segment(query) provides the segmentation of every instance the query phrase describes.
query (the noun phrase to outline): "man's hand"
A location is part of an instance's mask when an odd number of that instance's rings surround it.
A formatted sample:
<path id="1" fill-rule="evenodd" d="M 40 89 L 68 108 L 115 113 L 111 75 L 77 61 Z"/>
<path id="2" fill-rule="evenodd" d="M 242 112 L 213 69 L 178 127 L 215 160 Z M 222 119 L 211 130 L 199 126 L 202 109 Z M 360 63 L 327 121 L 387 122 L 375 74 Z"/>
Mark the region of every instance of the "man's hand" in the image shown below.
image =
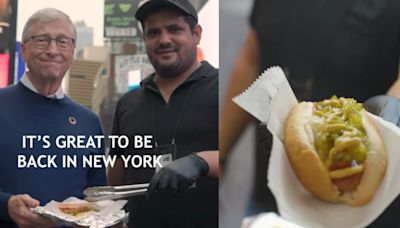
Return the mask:
<path id="1" fill-rule="evenodd" d="M 207 162 L 202 158 L 195 154 L 192 154 L 176 160 L 163 167 L 159 172 L 155 174 L 150 183 L 148 190 L 148 195 L 150 195 L 161 192 L 164 193 L 173 193 L 175 194 L 186 190 L 202 175 L 207 175 L 209 168 Z"/>
<path id="2" fill-rule="evenodd" d="M 30 197 L 29 195 L 26 194 L 22 195 L 15 195 L 10 197 L 8 204 L 8 210 L 10 218 L 21 228 L 26 228 L 41 227 L 39 228 L 53 227 L 58 226 L 54 222 L 30 211 L 30 208 L 36 207 L 40 205 L 39 201 Z"/>

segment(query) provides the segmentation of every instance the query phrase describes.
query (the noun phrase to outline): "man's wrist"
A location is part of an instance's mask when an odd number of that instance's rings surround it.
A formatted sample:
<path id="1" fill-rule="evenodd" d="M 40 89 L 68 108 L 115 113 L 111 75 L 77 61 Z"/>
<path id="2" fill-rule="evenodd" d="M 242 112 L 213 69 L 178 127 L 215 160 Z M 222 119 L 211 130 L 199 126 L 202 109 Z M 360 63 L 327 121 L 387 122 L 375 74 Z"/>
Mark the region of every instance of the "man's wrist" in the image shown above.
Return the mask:
<path id="1" fill-rule="evenodd" d="M 9 200 L 12 195 L 8 193 L 0 192 L 0 221 L 11 221 L 11 219 L 8 212 L 8 204 Z"/>
<path id="2" fill-rule="evenodd" d="M 196 153 L 193 153 L 189 156 L 192 156 L 193 159 L 195 159 L 200 168 L 201 173 L 199 173 L 203 176 L 207 175 L 209 171 L 209 166 L 206 160 L 200 156 Z"/>

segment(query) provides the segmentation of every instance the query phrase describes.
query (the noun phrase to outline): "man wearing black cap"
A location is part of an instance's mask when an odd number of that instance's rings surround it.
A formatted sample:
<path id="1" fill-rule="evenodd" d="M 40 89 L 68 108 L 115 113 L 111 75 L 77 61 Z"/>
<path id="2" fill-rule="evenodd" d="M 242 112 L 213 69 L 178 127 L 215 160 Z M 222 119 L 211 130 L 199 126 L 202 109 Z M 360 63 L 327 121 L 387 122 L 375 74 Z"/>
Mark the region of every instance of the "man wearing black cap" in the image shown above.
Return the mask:
<path id="1" fill-rule="evenodd" d="M 109 185 L 115 185 L 151 182 L 146 196 L 136 196 L 129 200 L 128 209 L 131 215 L 129 227 L 218 227 L 218 219 L 218 147 L 218 70 L 205 61 L 201 62 L 197 61 L 197 46 L 200 41 L 202 30 L 198 22 L 197 12 L 187 0 L 151 0 L 143 2 L 139 7 L 135 16 L 141 22 L 146 50 L 155 72 L 141 82 L 141 87 L 125 94 L 118 102 L 114 119 L 113 130 L 113 135 L 153 135 L 153 148 L 145 150 L 115 148 L 111 149 L 111 155 L 154 154 L 162 156 L 163 166 L 156 174 L 154 169 L 125 167 L 122 159 L 117 159 L 116 165 L 109 170 Z"/>

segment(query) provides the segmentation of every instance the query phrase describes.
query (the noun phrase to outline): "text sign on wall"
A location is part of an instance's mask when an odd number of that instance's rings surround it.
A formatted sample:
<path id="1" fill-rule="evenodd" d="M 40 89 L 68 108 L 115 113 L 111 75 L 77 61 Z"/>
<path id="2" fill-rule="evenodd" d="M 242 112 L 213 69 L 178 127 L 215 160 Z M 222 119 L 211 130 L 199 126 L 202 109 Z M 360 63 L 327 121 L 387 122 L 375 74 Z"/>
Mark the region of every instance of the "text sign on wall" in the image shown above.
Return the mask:
<path id="1" fill-rule="evenodd" d="M 137 55 L 116 55 L 114 58 L 114 66 L 115 72 L 114 70 L 115 82 L 115 92 L 119 94 L 123 94 L 123 93 L 127 92 L 131 85 L 130 83 L 137 83 L 138 76 L 142 79 L 147 76 L 154 71 L 152 66 L 149 61 L 147 55 L 143 54 L 139 54 Z M 137 82 L 130 82 L 133 76 L 138 75 L 134 81 Z"/>
<path id="2" fill-rule="evenodd" d="M 104 37 L 134 37 L 138 35 L 137 25 L 137 21 L 134 16 L 137 8 L 138 4 L 136 0 L 105 0 L 104 13 Z"/>

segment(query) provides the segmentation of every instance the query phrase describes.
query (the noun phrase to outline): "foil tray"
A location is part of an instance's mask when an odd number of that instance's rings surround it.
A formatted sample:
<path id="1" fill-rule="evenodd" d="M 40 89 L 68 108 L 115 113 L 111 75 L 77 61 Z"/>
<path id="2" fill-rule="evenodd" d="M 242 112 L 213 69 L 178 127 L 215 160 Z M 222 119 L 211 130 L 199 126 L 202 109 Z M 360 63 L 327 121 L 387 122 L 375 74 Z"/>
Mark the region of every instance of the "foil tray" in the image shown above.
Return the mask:
<path id="1" fill-rule="evenodd" d="M 123 210 L 123 206 L 128 202 L 125 200 L 119 200 L 115 201 L 109 200 L 102 201 L 93 202 L 98 211 L 94 212 L 94 211 L 84 213 L 80 215 L 76 216 L 71 215 L 63 213 L 58 209 L 58 204 L 61 202 L 53 201 L 50 202 L 44 206 L 40 206 L 30 209 L 34 212 L 41 215 L 51 219 L 60 225 L 66 225 L 71 226 L 75 225 L 88 227 L 93 228 L 103 228 L 112 226 L 121 222 L 125 222 L 129 219 L 129 214 Z M 88 202 L 74 197 L 71 197 L 63 201 L 63 203 L 74 202 Z"/>

